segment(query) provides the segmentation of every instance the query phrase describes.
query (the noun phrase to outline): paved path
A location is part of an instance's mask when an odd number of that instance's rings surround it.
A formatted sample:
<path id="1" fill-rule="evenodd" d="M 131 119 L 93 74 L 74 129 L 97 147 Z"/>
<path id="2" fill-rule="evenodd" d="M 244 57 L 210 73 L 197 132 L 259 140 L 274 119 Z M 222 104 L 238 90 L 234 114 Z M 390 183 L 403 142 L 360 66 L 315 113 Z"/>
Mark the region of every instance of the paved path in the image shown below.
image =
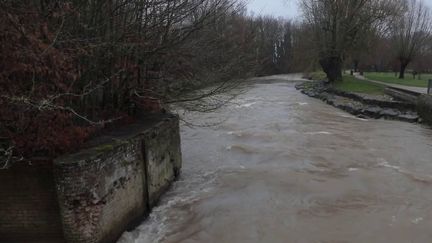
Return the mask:
<path id="1" fill-rule="evenodd" d="M 417 87 L 403 85 L 395 84 L 388 83 L 374 80 L 368 79 L 363 76 L 362 76 L 357 73 L 353 75 L 355 76 L 355 77 L 362 80 L 365 80 L 379 84 L 391 87 L 393 87 L 406 90 L 415 92 L 423 94 L 427 94 L 427 88 Z"/>

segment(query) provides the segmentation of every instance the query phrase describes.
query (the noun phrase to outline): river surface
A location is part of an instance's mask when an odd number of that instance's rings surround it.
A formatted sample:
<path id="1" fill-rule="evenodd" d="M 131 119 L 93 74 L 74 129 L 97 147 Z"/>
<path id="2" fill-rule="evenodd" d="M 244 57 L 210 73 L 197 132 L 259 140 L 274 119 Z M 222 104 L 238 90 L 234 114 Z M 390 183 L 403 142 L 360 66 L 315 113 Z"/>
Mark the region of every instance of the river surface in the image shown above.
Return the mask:
<path id="1" fill-rule="evenodd" d="M 148 219 L 134 231 L 125 233 L 118 243 L 195 242 L 215 243 L 226 242 L 244 243 L 301 242 L 309 243 L 372 242 L 432 242 L 432 130 L 421 125 L 387 120 L 368 120 L 357 118 L 315 99 L 303 95 L 295 89 L 292 76 L 273 76 L 250 84 L 246 90 L 229 104 L 213 113 L 189 114 L 188 120 L 198 121 L 203 124 L 223 122 L 214 126 L 195 127 L 181 126 L 183 160 L 182 175 L 153 211 Z"/>

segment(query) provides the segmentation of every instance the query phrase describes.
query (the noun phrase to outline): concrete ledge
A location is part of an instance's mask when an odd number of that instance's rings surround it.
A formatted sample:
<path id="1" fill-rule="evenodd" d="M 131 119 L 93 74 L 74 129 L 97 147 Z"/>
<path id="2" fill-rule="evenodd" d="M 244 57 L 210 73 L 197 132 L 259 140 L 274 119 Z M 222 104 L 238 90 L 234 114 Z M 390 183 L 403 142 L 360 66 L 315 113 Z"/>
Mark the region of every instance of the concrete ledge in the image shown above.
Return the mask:
<path id="1" fill-rule="evenodd" d="M 396 99 L 401 100 L 405 102 L 407 102 L 411 104 L 415 104 L 417 103 L 417 99 L 420 95 L 420 93 L 418 93 L 406 90 L 390 87 L 388 87 L 383 91 L 387 94 L 395 98 Z"/>
<path id="2" fill-rule="evenodd" d="M 427 124 L 432 125 L 432 96 L 430 95 L 422 95 L 418 97 L 417 104 L 417 111 L 421 118 L 422 118 L 423 122 Z"/>

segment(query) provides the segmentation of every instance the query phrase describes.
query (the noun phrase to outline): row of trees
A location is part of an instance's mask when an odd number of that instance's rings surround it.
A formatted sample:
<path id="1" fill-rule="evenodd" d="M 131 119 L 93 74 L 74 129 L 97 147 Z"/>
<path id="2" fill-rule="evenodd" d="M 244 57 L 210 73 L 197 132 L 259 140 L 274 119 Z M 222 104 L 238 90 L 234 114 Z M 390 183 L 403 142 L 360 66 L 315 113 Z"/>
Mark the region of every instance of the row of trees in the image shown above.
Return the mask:
<path id="1" fill-rule="evenodd" d="M 399 77 L 404 78 L 407 67 L 415 61 L 419 71 L 426 71 L 431 62 L 430 60 L 425 62 L 421 60 L 430 55 L 431 51 L 431 40 L 432 22 L 430 9 L 425 6 L 421 0 L 306 0 L 300 0 L 305 19 L 304 28 L 308 29 L 313 42 L 311 46 L 316 54 L 318 61 L 330 81 L 342 80 L 342 70 L 348 59 L 353 64 L 356 70 L 361 61 L 364 67 L 368 64 L 378 66 L 391 66 L 399 71 Z"/>
<path id="2" fill-rule="evenodd" d="M 288 21 L 265 17 L 255 17 L 247 16 L 244 4 L 235 0 L 55 0 L 2 0 L 0 4 L 0 86 L 0 167 L 6 167 L 13 161 L 37 157 L 51 157 L 76 149 L 87 139 L 102 129 L 123 124 L 138 118 L 142 110 L 160 109 L 163 104 L 195 100 L 221 91 L 236 80 L 250 76 L 287 72 L 292 64 L 289 57 L 292 46 L 291 35 L 292 24 Z M 208 85 L 217 87 L 206 94 L 194 95 L 193 90 Z"/>

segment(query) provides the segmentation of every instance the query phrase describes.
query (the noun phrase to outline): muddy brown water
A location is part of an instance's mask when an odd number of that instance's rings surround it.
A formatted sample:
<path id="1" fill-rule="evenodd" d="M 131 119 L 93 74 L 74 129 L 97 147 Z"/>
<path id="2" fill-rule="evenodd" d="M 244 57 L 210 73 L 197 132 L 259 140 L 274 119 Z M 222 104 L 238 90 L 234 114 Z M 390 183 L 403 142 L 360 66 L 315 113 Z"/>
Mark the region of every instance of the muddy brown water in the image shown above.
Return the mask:
<path id="1" fill-rule="evenodd" d="M 432 130 L 424 126 L 396 121 L 359 119 L 335 108 L 301 94 L 294 87 L 293 76 L 279 76 L 266 79 L 250 84 L 246 91 L 227 106 L 212 114 L 189 114 L 189 119 L 206 123 L 222 119 L 223 123 L 209 127 L 182 127 L 183 170 L 180 178 L 152 212 L 149 218 L 133 231 L 124 233 L 118 243 L 193 242 L 237 242 L 241 243 L 264 242 L 410 242 L 432 242 Z"/>

